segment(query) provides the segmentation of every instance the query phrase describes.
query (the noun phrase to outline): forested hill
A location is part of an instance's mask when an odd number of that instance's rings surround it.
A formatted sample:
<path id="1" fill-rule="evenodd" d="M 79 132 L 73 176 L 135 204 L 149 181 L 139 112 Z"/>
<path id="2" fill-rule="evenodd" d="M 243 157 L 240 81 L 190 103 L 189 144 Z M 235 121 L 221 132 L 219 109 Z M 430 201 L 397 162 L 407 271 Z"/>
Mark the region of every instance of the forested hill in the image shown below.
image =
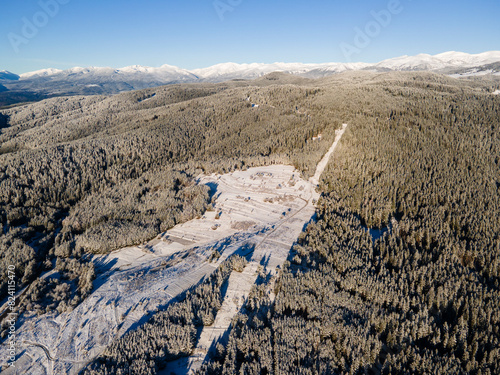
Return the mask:
<path id="1" fill-rule="evenodd" d="M 209 204 L 209 193 L 206 187 L 195 185 L 195 177 L 201 173 L 224 172 L 253 165 L 280 163 L 294 164 L 308 176 L 333 140 L 335 129 L 352 110 L 344 96 L 330 99 L 327 90 L 318 88 L 316 82 L 277 73 L 250 83 L 175 85 L 106 97 L 102 96 L 56 98 L 0 112 L 3 127 L 0 136 L 0 209 L 3 227 L 0 242 L 0 269 L 6 273 L 9 265 L 15 265 L 19 287 L 32 284 L 20 308 L 41 313 L 71 309 L 92 290 L 93 265 L 83 260 L 88 253 L 103 253 L 150 239 L 174 225 L 202 214 Z M 37 279 L 43 271 L 54 269 L 59 272 L 60 278 Z M 0 286 L 0 300 L 6 296 L 8 278 L 4 277 Z M 320 133 L 324 135 L 321 141 L 310 141 Z"/>
<path id="2" fill-rule="evenodd" d="M 269 300 L 269 286 L 265 282 L 255 290 L 242 314 L 235 320 L 227 343 L 217 347 L 216 355 L 200 374 L 288 374 L 498 374 L 500 366 L 500 97 L 486 95 L 425 76 L 402 77 L 385 76 L 362 86 L 366 94 L 362 108 L 351 121 L 335 155 L 323 177 L 321 187 L 323 195 L 318 204 L 318 220 L 307 227 L 290 257 L 290 262 L 276 283 L 276 300 Z"/>
<path id="3" fill-rule="evenodd" d="M 320 185 L 323 196 L 318 205 L 318 221 L 306 228 L 276 285 L 276 301 L 268 300 L 265 283 L 255 290 L 243 314 L 235 321 L 227 343 L 204 371 L 211 373 L 409 373 L 494 373 L 498 371 L 500 315 L 499 275 L 500 97 L 492 94 L 498 82 L 462 81 L 430 73 L 386 73 L 351 72 L 319 80 L 309 80 L 275 73 L 255 81 L 167 86 L 108 97 L 102 96 L 56 98 L 0 112 L 4 125 L 0 137 L 0 206 L 3 228 L 0 253 L 1 270 L 14 263 L 21 283 L 30 286 L 19 308 L 40 313 L 69 310 L 92 291 L 93 268 L 85 254 L 101 253 L 146 240 L 176 224 L 198 216 L 211 205 L 208 188 L 194 184 L 198 173 L 226 172 L 239 168 L 276 163 L 294 164 L 307 178 L 331 144 L 341 123 L 350 124 Z M 141 348 L 140 333 L 136 347 L 146 367 L 137 373 L 156 373 L 163 349 L 153 353 Z M 60 278 L 38 279 L 43 270 L 57 270 Z M 369 228 L 384 233 L 380 238 L 370 236 Z M 7 294 L 6 282 L 1 285 L 1 298 Z M 128 354 L 115 352 L 123 360 Z"/>

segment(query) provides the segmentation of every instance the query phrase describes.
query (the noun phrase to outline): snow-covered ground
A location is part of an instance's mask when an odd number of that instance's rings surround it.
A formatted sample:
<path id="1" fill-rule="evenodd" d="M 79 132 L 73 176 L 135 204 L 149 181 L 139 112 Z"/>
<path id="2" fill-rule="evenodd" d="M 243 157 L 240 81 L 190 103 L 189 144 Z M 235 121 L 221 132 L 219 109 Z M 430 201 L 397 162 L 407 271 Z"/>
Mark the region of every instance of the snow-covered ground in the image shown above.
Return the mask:
<path id="1" fill-rule="evenodd" d="M 336 131 L 336 138 L 334 142 L 328 151 L 319 163 L 315 172 L 315 174 L 310 180 L 310 182 L 314 185 L 318 185 L 320 177 L 327 165 L 331 156 L 335 150 L 338 144 L 338 143 L 343 135 L 347 126 L 347 124 L 343 124 L 342 128 Z"/>
<path id="2" fill-rule="evenodd" d="M 108 255 L 93 258 L 100 277 L 95 281 L 95 292 L 73 311 L 57 316 L 30 317 L 18 330 L 19 356 L 16 369 L 32 374 L 58 374 L 75 373 L 99 353 L 114 339 L 124 333 L 157 309 L 213 271 L 228 256 L 239 251 L 245 243 L 259 243 L 278 228 L 283 235 L 277 239 L 272 249 L 283 254 L 270 260 L 268 267 L 274 269 L 285 258 L 298 233 L 314 213 L 314 209 L 303 209 L 316 193 L 310 184 L 300 178 L 300 174 L 292 166 L 278 166 L 254 168 L 221 176 L 202 177 L 199 182 L 217 186 L 215 211 L 205 213 L 204 217 L 175 227 L 146 244 L 119 250 Z M 214 249 L 223 254 L 217 263 L 206 262 Z M 0 347 L 0 356 L 6 356 L 6 347 Z M 300 212 L 300 218 L 288 219 Z"/>
<path id="3" fill-rule="evenodd" d="M 314 215 L 315 209 L 313 201 L 320 197 L 315 190 L 316 184 L 328 161 L 324 159 L 318 166 L 316 177 L 306 182 L 292 166 L 279 165 L 253 168 L 224 175 L 200 176 L 199 183 L 209 185 L 215 192 L 216 202 L 214 211 L 207 211 L 203 217 L 177 226 L 147 243 L 118 250 L 107 255 L 93 257 L 98 275 L 93 293 L 73 311 L 56 316 L 31 317 L 22 321 L 17 333 L 18 353 L 15 369 L 7 369 L 2 373 L 9 374 L 23 373 L 40 375 L 49 374 L 76 374 L 91 360 L 101 353 L 110 342 L 148 319 L 150 314 L 215 270 L 219 264 L 231 255 L 248 251 L 248 245 L 255 245 L 249 264 L 241 274 L 233 273 L 230 278 L 227 295 L 213 325 L 204 329 L 194 357 L 188 360 L 193 369 L 199 367 L 210 346 L 228 327 L 232 318 L 242 305 L 257 277 L 257 270 L 261 268 L 268 273 L 275 274 L 277 267 L 282 265 L 297 237 Z M 223 255 L 211 264 L 208 259 L 215 249 Z M 345 129 L 345 125 L 326 156 L 330 156 Z M 0 356 L 7 359 L 7 346 L 1 345 Z M 178 364 L 180 373 L 186 373 L 187 362 Z"/>
<path id="4" fill-rule="evenodd" d="M 229 283 L 222 306 L 218 313 L 212 326 L 204 327 L 201 334 L 196 348 L 192 356 L 169 363 L 166 369 L 160 375 L 183 375 L 192 373 L 199 369 L 207 357 L 209 351 L 229 330 L 233 318 L 242 307 L 258 277 L 259 272 L 263 272 L 268 277 L 276 276 L 277 266 L 281 266 L 287 258 L 291 247 L 303 229 L 305 224 L 310 221 L 315 212 L 314 201 L 319 198 L 319 194 L 315 192 L 314 188 L 319 183 L 319 179 L 328 163 L 347 127 L 346 123 L 336 133 L 336 139 L 322 160 L 318 163 L 315 174 L 309 181 L 308 188 L 311 194 L 303 208 L 294 213 L 278 225 L 257 243 L 251 259 L 241 274 L 233 272 L 229 279 Z"/>
<path id="5" fill-rule="evenodd" d="M 483 70 L 476 68 L 471 70 L 464 72 L 454 74 L 450 74 L 449 77 L 454 78 L 458 78 L 477 77 L 489 75 L 496 75 L 496 72 L 493 70 Z"/>

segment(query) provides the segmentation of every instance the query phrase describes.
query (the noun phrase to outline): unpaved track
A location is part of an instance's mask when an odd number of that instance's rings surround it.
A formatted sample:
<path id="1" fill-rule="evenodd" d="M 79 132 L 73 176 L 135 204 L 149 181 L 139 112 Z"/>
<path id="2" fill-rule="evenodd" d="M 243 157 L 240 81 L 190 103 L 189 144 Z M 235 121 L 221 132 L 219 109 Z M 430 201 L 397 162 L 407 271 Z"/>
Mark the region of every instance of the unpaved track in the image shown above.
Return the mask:
<path id="1" fill-rule="evenodd" d="M 25 344 L 29 346 L 32 346 L 41 348 L 44 352 L 46 356 L 49 361 L 54 361 L 54 359 L 50 353 L 47 347 L 41 344 L 35 343 L 33 343 L 29 341 L 23 341 L 23 344 Z"/>
<path id="2" fill-rule="evenodd" d="M 203 328 L 197 345 L 192 356 L 188 358 L 183 358 L 177 361 L 170 363 L 166 370 L 163 374 L 182 374 L 191 373 L 199 369 L 206 357 L 211 346 L 219 340 L 230 327 L 232 319 L 240 310 L 257 280 L 259 268 L 263 259 L 274 265 L 283 263 L 287 258 L 290 248 L 290 243 L 286 244 L 286 251 L 283 251 L 284 245 L 278 240 L 282 237 L 280 231 L 288 222 L 304 213 L 303 218 L 311 218 L 311 206 L 312 197 L 308 201 L 304 200 L 305 204 L 301 209 L 284 220 L 262 238 L 255 247 L 252 258 L 245 268 L 242 273 L 232 272 L 228 281 L 228 287 L 221 307 L 217 314 L 213 324 Z M 267 267 L 267 274 L 276 275 L 276 268 Z M 298 236 L 300 228 L 297 228 L 293 236 Z"/>
<path id="3" fill-rule="evenodd" d="M 342 129 L 338 130 L 336 138 L 334 142 L 328 151 L 322 159 L 317 166 L 315 174 L 310 180 L 310 182 L 314 185 L 318 185 L 320 177 L 328 164 L 329 160 L 331 156 L 335 150 L 347 127 L 347 124 L 343 124 Z"/>

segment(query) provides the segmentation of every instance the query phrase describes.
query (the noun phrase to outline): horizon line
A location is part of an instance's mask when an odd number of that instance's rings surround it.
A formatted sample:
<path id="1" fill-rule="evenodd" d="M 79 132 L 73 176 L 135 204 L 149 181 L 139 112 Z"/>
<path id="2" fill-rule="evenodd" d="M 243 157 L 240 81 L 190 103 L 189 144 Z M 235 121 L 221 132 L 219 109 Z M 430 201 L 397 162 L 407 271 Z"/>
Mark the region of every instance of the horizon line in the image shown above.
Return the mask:
<path id="1" fill-rule="evenodd" d="M 109 66 L 97 66 L 93 65 L 87 66 L 78 66 L 78 65 L 65 69 L 60 69 L 51 67 L 38 69 L 36 70 L 24 72 L 19 74 L 8 70 L 1 70 L 0 72 L 14 74 L 20 77 L 27 74 L 50 70 L 55 70 L 62 72 L 74 69 L 87 69 L 96 68 L 120 70 L 136 67 L 158 69 L 166 66 L 183 70 L 190 73 L 197 70 L 208 69 L 220 65 L 231 64 L 244 66 L 245 65 L 264 65 L 285 64 L 290 65 L 294 64 L 309 65 L 351 65 L 360 64 L 375 65 L 387 61 L 402 58 L 415 57 L 423 55 L 424 56 L 436 57 L 442 55 L 451 53 L 464 54 L 471 56 L 476 56 L 489 53 L 500 53 L 500 50 L 493 50 L 476 53 L 470 53 L 450 50 L 436 54 L 421 53 L 414 55 L 402 55 L 385 59 L 375 62 L 365 62 L 361 61 L 351 62 L 315 62 L 305 63 L 296 61 L 292 62 L 277 61 L 270 63 L 261 62 L 239 63 L 231 61 L 221 62 L 200 68 L 188 69 L 175 65 L 167 64 L 163 64 L 159 66 L 152 66 L 136 64 L 117 68 Z"/>

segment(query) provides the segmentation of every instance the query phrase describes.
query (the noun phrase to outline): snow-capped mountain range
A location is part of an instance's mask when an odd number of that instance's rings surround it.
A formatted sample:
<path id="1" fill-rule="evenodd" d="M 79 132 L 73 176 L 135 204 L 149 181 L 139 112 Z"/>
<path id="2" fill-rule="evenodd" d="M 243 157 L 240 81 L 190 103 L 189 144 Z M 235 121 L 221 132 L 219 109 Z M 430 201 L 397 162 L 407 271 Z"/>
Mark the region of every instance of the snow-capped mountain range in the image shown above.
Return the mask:
<path id="1" fill-rule="evenodd" d="M 377 68 L 399 71 L 410 71 L 423 70 L 432 71 L 457 68 L 467 68 L 478 67 L 500 62 L 500 51 L 492 51 L 474 55 L 460 52 L 448 52 L 436 55 L 421 54 L 414 56 L 404 56 L 383 61 L 373 66 Z"/>
<path id="2" fill-rule="evenodd" d="M 259 63 L 247 64 L 225 63 L 201 69 L 188 70 L 169 65 L 159 67 L 131 66 L 118 69 L 106 67 L 91 67 L 85 68 L 77 67 L 66 70 L 52 69 L 45 69 L 18 75 L 5 71 L 0 71 L 0 84 L 13 91 L 25 91 L 49 93 L 53 95 L 62 94 L 108 94 L 174 83 L 203 82 L 220 82 L 235 79 L 254 79 L 269 73 L 277 71 L 312 78 L 318 78 L 350 70 L 393 71 L 434 71 L 457 76 L 475 74 L 500 74 L 500 51 L 491 51 L 475 55 L 459 52 L 448 52 L 436 55 L 421 54 L 414 56 L 403 56 L 383 61 L 375 64 L 367 63 L 327 63 L 319 64 L 283 63 L 263 64 Z"/>

